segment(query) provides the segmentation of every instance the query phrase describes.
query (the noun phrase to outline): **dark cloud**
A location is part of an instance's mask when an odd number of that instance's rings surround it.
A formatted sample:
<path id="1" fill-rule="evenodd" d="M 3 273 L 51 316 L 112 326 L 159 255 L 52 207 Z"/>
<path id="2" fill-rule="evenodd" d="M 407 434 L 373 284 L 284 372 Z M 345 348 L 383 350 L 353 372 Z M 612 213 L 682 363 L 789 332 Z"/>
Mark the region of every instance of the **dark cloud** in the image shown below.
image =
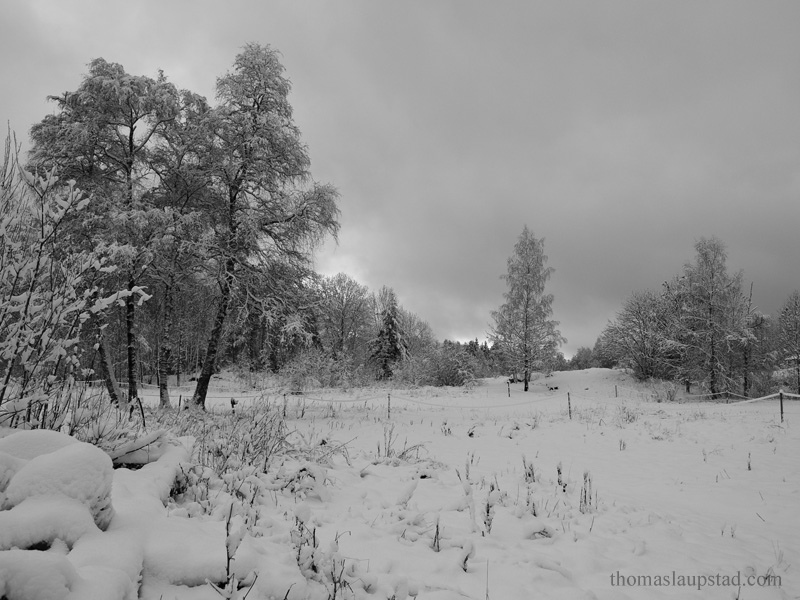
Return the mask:
<path id="1" fill-rule="evenodd" d="M 713 234 L 727 242 L 731 270 L 744 269 L 746 281 L 754 281 L 756 303 L 773 313 L 800 283 L 794 227 L 800 219 L 800 80 L 796 75 L 800 46 L 796 29 L 800 6 L 793 1 L 631 2 L 567 1 L 554 3 L 460 1 L 380 3 L 365 0 L 249 3 L 177 2 L 71 2 L 14 0 L 5 4 L 0 33 L 3 55 L 3 115 L 20 132 L 47 113 L 44 96 L 76 87 L 88 61 L 98 56 L 121 63 L 130 71 L 154 75 L 160 67 L 176 84 L 213 97 L 214 79 L 228 69 L 239 47 L 252 40 L 280 49 L 293 87 L 294 114 L 310 150 L 315 178 L 335 184 L 341 192 L 342 228 L 339 247 L 327 243 L 316 262 L 326 274 L 344 270 L 375 290 L 385 284 L 395 288 L 402 303 L 430 322 L 439 337 L 483 338 L 492 312 L 503 300 L 505 263 L 524 224 L 543 237 L 554 273 L 550 286 L 569 355 L 580 345 L 590 345 L 631 290 L 659 286 L 692 258 L 694 241 Z"/>

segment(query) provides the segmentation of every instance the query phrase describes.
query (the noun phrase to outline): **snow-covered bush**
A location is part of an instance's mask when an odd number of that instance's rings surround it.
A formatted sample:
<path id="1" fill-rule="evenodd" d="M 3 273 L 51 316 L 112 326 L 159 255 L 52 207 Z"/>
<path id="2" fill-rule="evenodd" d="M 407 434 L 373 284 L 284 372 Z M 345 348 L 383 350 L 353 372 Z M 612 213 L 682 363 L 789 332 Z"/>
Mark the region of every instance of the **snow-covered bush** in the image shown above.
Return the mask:
<path id="1" fill-rule="evenodd" d="M 470 386 L 476 384 L 477 361 L 467 352 L 449 341 L 443 344 L 429 349 L 418 355 L 410 357 L 398 364 L 394 370 L 394 380 L 401 383 L 410 385 L 449 386 Z"/>
<path id="2" fill-rule="evenodd" d="M 69 251 L 68 229 L 66 223 L 87 206 L 89 200 L 74 187 L 73 182 L 62 183 L 53 172 L 44 177 L 27 173 L 17 161 L 18 148 L 12 148 L 9 135 L 0 169 L 0 426 L 21 426 L 29 428 L 58 428 L 74 393 L 70 387 L 80 365 L 79 355 L 81 331 L 92 316 L 103 312 L 119 297 L 115 294 L 103 298 L 95 286 L 96 277 L 106 269 L 100 256 L 94 251 Z"/>
<path id="3" fill-rule="evenodd" d="M 362 366 L 356 366 L 351 358 L 345 355 L 335 358 L 322 350 L 311 348 L 300 353 L 284 365 L 279 373 L 285 388 L 294 391 L 301 391 L 317 387 L 326 387 L 343 388 L 360 387 L 374 382 L 374 373 Z"/>

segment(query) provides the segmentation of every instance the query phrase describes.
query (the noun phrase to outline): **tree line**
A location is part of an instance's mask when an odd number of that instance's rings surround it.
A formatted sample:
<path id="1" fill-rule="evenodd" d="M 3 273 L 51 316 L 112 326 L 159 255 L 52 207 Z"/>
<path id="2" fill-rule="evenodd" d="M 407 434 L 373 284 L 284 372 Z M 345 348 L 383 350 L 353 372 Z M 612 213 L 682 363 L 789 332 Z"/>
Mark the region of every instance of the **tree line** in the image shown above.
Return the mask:
<path id="1" fill-rule="evenodd" d="M 327 237 L 339 233 L 338 190 L 312 178 L 308 151 L 293 120 L 289 84 L 275 49 L 250 43 L 236 56 L 231 70 L 217 79 L 215 104 L 189 90 L 178 90 L 162 72 L 155 78 L 129 74 L 121 65 L 93 59 L 77 90 L 51 96 L 56 110 L 31 128 L 31 149 L 25 162 L 12 135 L 6 139 L 0 179 L 0 410 L 29 419 L 77 380 L 100 379 L 114 403 L 127 407 L 137 399 L 139 381 L 158 383 L 161 406 L 170 405 L 169 380 L 196 382 L 191 404 L 203 408 L 213 374 L 224 366 L 279 373 L 292 386 L 353 386 L 386 379 L 416 385 L 465 385 L 480 377 L 510 375 L 527 385 L 537 372 L 594 366 L 624 366 L 643 379 L 654 377 L 698 384 L 711 396 L 767 389 L 778 366 L 790 367 L 800 392 L 800 292 L 794 293 L 776 320 L 758 311 L 740 273 L 728 274 L 724 244 L 713 238 L 698 241 L 695 260 L 657 291 L 634 291 L 591 349 L 582 347 L 569 362 L 557 349 L 565 341 L 552 317 L 554 297 L 545 288 L 554 271 L 547 264 L 543 241 L 524 228 L 506 265 L 504 302 L 492 315 L 488 342 L 437 341 L 429 324 L 401 305 L 392 287 L 372 291 L 344 273 L 325 278 L 312 269 L 313 250 Z"/>
<path id="2" fill-rule="evenodd" d="M 83 377 L 89 372 L 100 374 L 114 403 L 136 400 L 143 371 L 156 372 L 163 403 L 168 403 L 167 374 L 176 370 L 198 371 L 193 403 L 202 407 L 217 360 L 227 344 L 236 348 L 254 322 L 264 322 L 270 336 L 280 335 L 286 343 L 302 332 L 305 291 L 314 275 L 310 267 L 311 251 L 328 235 L 336 235 L 339 227 L 336 189 L 312 179 L 308 152 L 293 121 L 288 96 L 290 86 L 275 50 L 251 43 L 236 58 L 230 71 L 216 80 L 217 104 L 212 106 L 203 96 L 176 88 L 161 72 L 157 78 L 128 74 L 120 64 L 94 59 L 77 90 L 50 97 L 56 110 L 31 129 L 32 148 L 24 166 L 12 145 L 7 143 L 3 186 L 4 254 L 20 260 L 1 263 L 5 298 L 13 301 L 0 327 L 20 326 L 16 338 L 4 336 L 2 400 L 13 385 L 25 392 L 32 377 L 31 354 L 18 351 L 27 345 L 43 353 L 46 378 Z M 49 302 L 63 321 L 48 320 L 35 326 L 29 318 Z M 56 361 L 33 335 L 45 331 L 59 354 L 70 358 Z M 25 254 L 31 243 L 42 247 L 36 257 Z M 119 375 L 127 381 L 127 394 L 120 393 Z M 64 316 L 64 297 L 75 301 Z"/>
<path id="3" fill-rule="evenodd" d="M 323 278 L 311 268 L 313 251 L 325 237 L 339 232 L 337 190 L 312 178 L 308 151 L 293 120 L 289 97 L 290 85 L 275 49 L 250 43 L 236 56 L 231 70 L 217 79 L 215 104 L 189 90 L 177 89 L 162 72 L 155 78 L 127 73 L 123 66 L 96 58 L 75 90 L 51 96 L 56 109 L 32 127 L 30 155 L 23 161 L 17 141 L 9 133 L 3 156 L 0 215 L 0 370 L 0 408 L 15 414 L 45 407 L 53 393 L 67 382 L 101 379 L 113 402 L 126 407 L 138 398 L 140 381 L 157 382 L 162 406 L 170 405 L 169 378 L 196 381 L 192 404 L 203 407 L 213 374 L 223 365 L 282 373 L 295 384 L 349 385 L 392 378 L 414 383 L 461 384 L 492 372 L 489 347 L 437 342 L 428 324 L 400 306 L 391 287 L 372 292 L 345 274 Z"/>
<path id="4" fill-rule="evenodd" d="M 639 290 L 631 293 L 614 319 L 604 329 L 593 350 L 585 348 L 577 354 L 594 366 L 627 366 L 638 379 L 655 378 L 681 382 L 687 391 L 712 397 L 735 395 L 747 397 L 771 393 L 781 386 L 790 386 L 800 392 L 800 292 L 793 291 L 776 318 L 761 312 L 753 303 L 753 285 L 745 286 L 743 272 L 728 272 L 726 245 L 716 237 L 696 241 L 694 259 L 684 265 L 682 272 L 664 283 L 660 290 Z"/>

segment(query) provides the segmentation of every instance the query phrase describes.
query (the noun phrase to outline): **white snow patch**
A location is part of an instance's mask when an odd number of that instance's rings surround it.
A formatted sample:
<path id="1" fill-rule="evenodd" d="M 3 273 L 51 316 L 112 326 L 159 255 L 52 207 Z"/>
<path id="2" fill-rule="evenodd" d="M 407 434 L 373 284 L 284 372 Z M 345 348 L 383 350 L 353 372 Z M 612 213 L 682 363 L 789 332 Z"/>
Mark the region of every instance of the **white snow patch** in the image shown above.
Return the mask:
<path id="1" fill-rule="evenodd" d="M 72 443 L 52 452 L 35 456 L 19 469 L 11 479 L 5 491 L 5 498 L 2 504 L 3 511 L 12 508 L 28 498 L 43 496 L 47 497 L 60 496 L 74 499 L 88 506 L 95 522 L 102 530 L 107 528 L 114 514 L 114 510 L 111 501 L 111 489 L 113 478 L 113 470 L 111 460 L 107 454 L 98 448 L 86 443 Z M 0 441 L 12 441 L 16 434 Z"/>
<path id="2" fill-rule="evenodd" d="M 12 548 L 27 548 L 43 542 L 49 545 L 58 539 L 71 548 L 79 538 L 98 529 L 86 505 L 72 498 L 53 496 L 39 496 L 26 499 L 9 510 L 0 511 L 0 550 L 8 550 Z"/>
<path id="3" fill-rule="evenodd" d="M 81 443 L 74 438 L 56 431 L 36 429 L 19 431 L 0 438 L 0 451 L 25 460 L 29 460 L 44 454 L 50 453 L 69 445 Z"/>
<path id="4" fill-rule="evenodd" d="M 77 572 L 65 556 L 49 552 L 15 550 L 0 551 L 0 596 L 13 600 L 66 600 L 80 579 Z"/>

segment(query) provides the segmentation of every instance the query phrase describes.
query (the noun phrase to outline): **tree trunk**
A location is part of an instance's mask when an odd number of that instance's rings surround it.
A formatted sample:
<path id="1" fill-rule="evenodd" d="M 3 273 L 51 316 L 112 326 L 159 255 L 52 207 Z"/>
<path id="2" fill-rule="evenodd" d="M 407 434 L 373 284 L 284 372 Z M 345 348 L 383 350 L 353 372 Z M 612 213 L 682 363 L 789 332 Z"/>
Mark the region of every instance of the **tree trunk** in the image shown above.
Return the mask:
<path id="1" fill-rule="evenodd" d="M 178 337 L 176 357 L 175 367 L 176 371 L 176 386 L 180 388 L 181 382 L 181 357 L 182 337 L 180 333 L 179 333 Z"/>
<path id="2" fill-rule="evenodd" d="M 717 368 L 716 363 L 715 342 L 712 336 L 710 351 L 710 367 L 709 376 L 710 380 L 709 383 L 711 395 L 712 399 L 716 398 L 717 390 Z"/>
<path id="3" fill-rule="evenodd" d="M 165 285 L 164 295 L 164 328 L 161 334 L 161 344 L 158 355 L 159 404 L 159 408 L 170 408 L 170 402 L 168 384 L 169 363 L 171 355 L 169 341 L 171 336 L 173 313 L 173 302 L 172 285 Z"/>
<path id="4" fill-rule="evenodd" d="M 214 364 L 218 352 L 219 342 L 221 337 L 230 299 L 230 285 L 226 281 L 222 288 L 222 293 L 216 315 L 215 320 L 208 343 L 206 352 L 200 376 L 199 376 L 192 400 L 193 405 L 201 407 L 205 410 L 205 401 L 210 381 L 214 371 Z"/>
<path id="5" fill-rule="evenodd" d="M 126 326 L 127 348 L 127 364 L 128 396 L 129 402 L 134 402 L 138 397 L 137 380 L 136 376 L 137 368 L 137 356 L 135 334 L 134 330 L 135 318 L 135 301 L 133 296 L 129 295 L 126 299 Z M 128 290 L 131 291 L 135 288 L 135 282 L 132 276 L 128 283 Z"/>
<path id="6" fill-rule="evenodd" d="M 100 372 L 105 384 L 110 397 L 111 403 L 125 410 L 128 408 L 128 403 L 123 401 L 123 396 L 119 388 L 110 359 L 110 356 L 107 349 L 103 333 L 98 322 L 96 334 L 96 339 L 98 346 L 98 352 L 100 360 Z"/>
<path id="7" fill-rule="evenodd" d="M 800 394 L 800 355 L 799 355 L 795 357 L 796 369 L 796 388 L 797 394 Z"/>
<path id="8" fill-rule="evenodd" d="M 749 345 L 745 344 L 743 351 L 743 360 L 744 364 L 743 371 L 743 397 L 749 397 L 749 392 L 751 384 L 750 381 L 750 368 L 751 370 L 750 361 L 750 353 Z"/>

